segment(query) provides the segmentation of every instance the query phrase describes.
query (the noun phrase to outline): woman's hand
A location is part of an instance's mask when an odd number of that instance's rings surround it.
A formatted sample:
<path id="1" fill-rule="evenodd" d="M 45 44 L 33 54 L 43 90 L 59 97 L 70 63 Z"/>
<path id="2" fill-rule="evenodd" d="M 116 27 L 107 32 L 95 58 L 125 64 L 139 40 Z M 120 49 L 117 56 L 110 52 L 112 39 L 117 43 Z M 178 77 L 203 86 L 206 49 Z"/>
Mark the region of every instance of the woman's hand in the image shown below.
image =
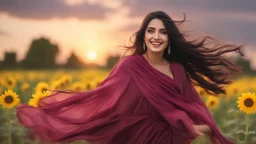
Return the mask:
<path id="1" fill-rule="evenodd" d="M 205 125 L 192 125 L 194 129 L 197 136 L 197 137 L 202 136 L 206 133 L 207 133 L 211 132 L 211 128 L 209 126 Z"/>

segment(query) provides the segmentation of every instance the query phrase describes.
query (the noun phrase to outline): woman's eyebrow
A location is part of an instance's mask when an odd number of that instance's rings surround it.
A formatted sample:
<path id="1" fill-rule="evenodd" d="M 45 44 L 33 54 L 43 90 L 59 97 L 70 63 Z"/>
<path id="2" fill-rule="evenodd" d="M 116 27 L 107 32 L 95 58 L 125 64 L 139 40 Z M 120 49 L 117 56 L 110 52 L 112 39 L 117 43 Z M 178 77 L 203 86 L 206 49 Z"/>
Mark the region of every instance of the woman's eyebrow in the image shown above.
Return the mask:
<path id="1" fill-rule="evenodd" d="M 154 29 L 155 30 L 157 28 L 151 27 L 147 27 L 147 29 Z M 162 29 L 158 29 L 161 30 L 167 30 L 164 28 L 160 28 Z"/>

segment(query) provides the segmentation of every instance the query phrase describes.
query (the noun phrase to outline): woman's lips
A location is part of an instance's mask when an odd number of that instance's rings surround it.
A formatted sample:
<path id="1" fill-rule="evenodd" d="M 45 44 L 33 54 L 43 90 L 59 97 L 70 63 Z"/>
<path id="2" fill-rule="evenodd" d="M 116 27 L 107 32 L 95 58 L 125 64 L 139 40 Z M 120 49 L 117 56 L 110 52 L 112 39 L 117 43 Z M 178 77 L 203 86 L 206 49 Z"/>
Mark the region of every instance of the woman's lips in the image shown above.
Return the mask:
<path id="1" fill-rule="evenodd" d="M 152 44 L 154 48 L 159 48 L 162 43 L 158 42 L 151 42 L 151 44 Z"/>

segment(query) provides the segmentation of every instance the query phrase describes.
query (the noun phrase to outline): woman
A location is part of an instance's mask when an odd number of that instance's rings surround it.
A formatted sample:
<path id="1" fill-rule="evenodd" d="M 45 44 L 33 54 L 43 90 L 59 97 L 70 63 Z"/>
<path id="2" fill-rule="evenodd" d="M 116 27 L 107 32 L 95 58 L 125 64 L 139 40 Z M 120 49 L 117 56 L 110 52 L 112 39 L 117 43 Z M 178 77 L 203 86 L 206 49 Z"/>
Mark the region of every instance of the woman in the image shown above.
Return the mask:
<path id="1" fill-rule="evenodd" d="M 240 51 L 241 46 L 225 45 L 216 45 L 210 49 L 208 43 L 214 44 L 214 41 L 209 37 L 192 41 L 186 41 L 183 34 L 181 34 L 176 25 L 183 22 L 175 22 L 165 13 L 161 11 L 148 13 L 142 24 L 131 47 L 125 47 L 129 50 L 133 50 L 133 55 L 122 58 L 119 62 L 112 70 L 110 74 L 96 89 L 87 92 L 73 93 L 68 93 L 56 92 L 50 96 L 45 98 L 40 101 L 40 107 L 36 108 L 23 104 L 17 108 L 17 117 L 22 125 L 32 130 L 41 137 L 46 140 L 56 142 L 70 142 L 76 140 L 86 140 L 93 144 L 187 144 L 191 143 L 193 139 L 205 134 L 209 135 L 212 143 L 229 144 L 235 143 L 225 138 L 219 131 L 211 115 L 195 90 L 191 83 L 196 84 L 204 88 L 207 92 L 217 94 L 226 92 L 220 85 L 230 83 L 227 76 L 227 72 L 222 71 L 221 68 L 226 68 L 226 70 L 236 71 L 240 70 L 229 61 L 223 57 L 223 54 L 234 51 L 238 52 L 242 55 Z"/>

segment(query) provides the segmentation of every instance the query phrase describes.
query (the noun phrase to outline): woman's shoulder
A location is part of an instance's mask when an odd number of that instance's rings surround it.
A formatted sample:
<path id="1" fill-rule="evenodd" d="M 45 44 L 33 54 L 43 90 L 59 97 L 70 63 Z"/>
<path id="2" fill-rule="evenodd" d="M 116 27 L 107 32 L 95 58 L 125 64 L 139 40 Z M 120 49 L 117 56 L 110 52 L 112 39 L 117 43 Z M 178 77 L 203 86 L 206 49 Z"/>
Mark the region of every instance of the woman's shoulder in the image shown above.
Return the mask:
<path id="1" fill-rule="evenodd" d="M 141 55 L 128 55 L 121 58 L 124 60 L 136 60 L 140 58 L 141 57 L 143 56 Z"/>
<path id="2" fill-rule="evenodd" d="M 185 72 L 185 68 L 181 63 L 177 62 L 171 62 L 171 64 L 175 69 L 177 72 Z"/>
<path id="3" fill-rule="evenodd" d="M 135 64 L 136 63 L 138 62 L 139 56 L 137 55 L 127 55 L 129 56 L 125 56 L 121 58 L 118 62 L 115 67 L 118 68 L 127 69 L 133 67 Z"/>
<path id="4" fill-rule="evenodd" d="M 133 64 L 137 62 L 138 62 L 138 61 L 141 57 L 141 55 L 127 55 L 129 56 L 125 56 L 120 59 L 119 63 L 122 64 L 128 65 Z"/>

